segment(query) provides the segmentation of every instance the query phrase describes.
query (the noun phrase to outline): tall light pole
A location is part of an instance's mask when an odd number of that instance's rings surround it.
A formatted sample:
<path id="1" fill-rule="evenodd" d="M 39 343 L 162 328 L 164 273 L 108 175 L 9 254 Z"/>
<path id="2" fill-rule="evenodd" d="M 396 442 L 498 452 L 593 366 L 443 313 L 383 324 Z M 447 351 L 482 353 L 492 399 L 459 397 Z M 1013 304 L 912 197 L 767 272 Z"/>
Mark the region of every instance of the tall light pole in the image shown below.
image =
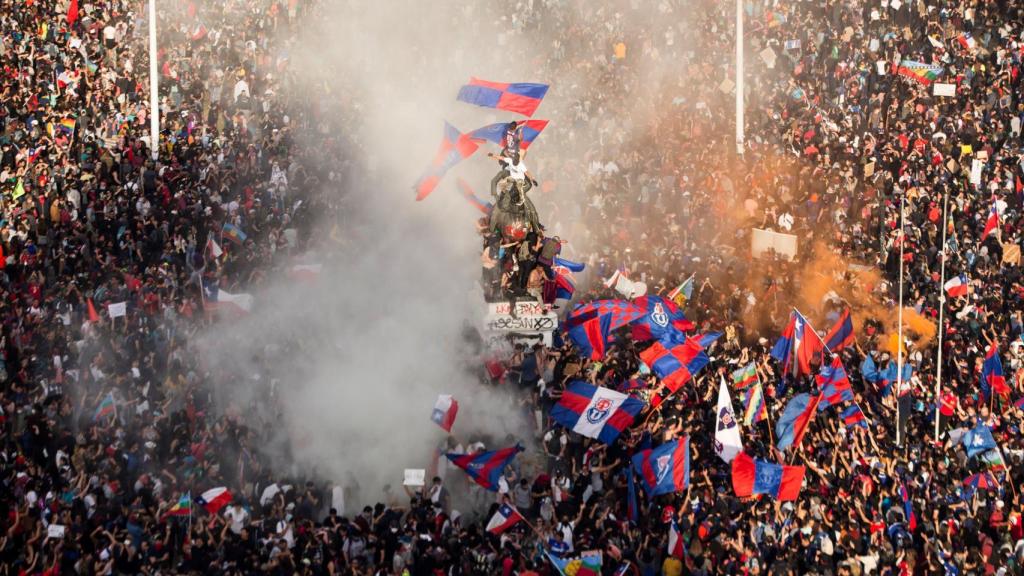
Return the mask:
<path id="1" fill-rule="evenodd" d="M 901 421 L 900 396 L 903 384 L 903 310 L 904 288 L 904 261 L 905 239 L 905 193 L 901 195 L 900 212 L 900 229 L 899 233 L 900 249 L 898 296 L 898 313 L 897 372 L 896 387 L 894 393 L 896 408 L 896 445 L 901 446 L 901 431 L 900 427 Z"/>
<path id="2" fill-rule="evenodd" d="M 155 0 L 149 0 L 148 4 L 149 16 L 149 43 L 150 83 L 150 104 L 151 156 L 154 162 L 158 159 L 159 151 L 158 152 L 160 128 L 160 116 L 158 90 L 158 64 L 157 39 L 156 32 L 157 28 L 156 21 L 157 17 Z"/>
<path id="3" fill-rule="evenodd" d="M 744 149 L 744 68 L 743 7 L 742 0 L 736 0 L 736 99 L 735 103 L 736 107 L 736 145 L 738 154 L 742 156 Z"/>
<path id="4" fill-rule="evenodd" d="M 935 397 L 936 404 L 935 421 L 935 441 L 938 442 L 941 431 L 940 424 L 941 392 L 942 388 L 941 383 L 943 348 L 943 336 L 945 299 L 945 276 L 948 223 L 948 208 L 949 190 L 944 188 L 943 195 L 942 238 L 939 290 L 939 302 L 937 351 Z"/>

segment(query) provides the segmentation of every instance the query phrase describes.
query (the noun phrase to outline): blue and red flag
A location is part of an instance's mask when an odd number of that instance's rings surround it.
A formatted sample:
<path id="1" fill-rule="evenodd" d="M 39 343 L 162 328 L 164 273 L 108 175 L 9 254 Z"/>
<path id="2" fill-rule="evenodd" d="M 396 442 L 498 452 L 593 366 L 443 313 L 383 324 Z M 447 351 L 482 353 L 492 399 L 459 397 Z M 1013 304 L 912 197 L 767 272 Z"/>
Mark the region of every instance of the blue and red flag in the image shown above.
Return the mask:
<path id="1" fill-rule="evenodd" d="M 786 406 L 776 425 L 777 447 L 781 452 L 794 445 L 799 446 L 808 427 L 816 412 L 816 408 L 822 397 L 822 393 L 812 397 L 809 393 L 802 393 L 794 396 Z"/>
<path id="2" fill-rule="evenodd" d="M 912 532 L 916 530 L 917 526 L 917 517 L 913 510 L 911 500 L 908 492 L 902 482 L 898 491 L 903 502 L 904 510 L 908 529 Z"/>
<path id="3" fill-rule="evenodd" d="M 632 522 L 636 523 L 639 519 L 639 508 L 636 495 L 635 478 L 635 474 L 632 468 L 627 467 L 625 471 L 627 475 L 627 518 Z"/>
<path id="4" fill-rule="evenodd" d="M 798 498 L 805 473 L 805 466 L 785 466 L 761 460 L 756 460 L 742 451 L 733 459 L 731 466 L 732 484 L 737 497 L 748 497 L 753 495 L 766 494 L 780 501 L 792 501 Z"/>
<path id="5" fill-rule="evenodd" d="M 461 133 L 449 123 L 445 122 L 444 138 L 433 160 L 428 168 L 420 178 L 415 186 L 417 202 L 422 200 L 434 190 L 447 171 L 466 158 L 470 157 L 480 146 L 467 135 Z"/>
<path id="6" fill-rule="evenodd" d="M 567 267 L 554 265 L 556 292 L 555 299 L 560 299 L 571 300 L 575 291 L 575 281 L 572 276 L 572 272 Z"/>
<path id="7" fill-rule="evenodd" d="M 771 354 L 782 366 L 784 376 L 792 371 L 795 377 L 804 374 L 812 374 L 811 362 L 822 354 L 822 343 L 805 318 L 798 312 L 794 310 L 791 314 L 790 320 L 779 339 L 774 345 Z"/>
<path id="8" fill-rule="evenodd" d="M 620 300 L 599 300 L 579 305 L 568 315 L 565 324 L 565 331 L 582 355 L 594 360 L 603 358 L 612 331 L 632 322 L 644 314 L 644 310 L 628 301 Z"/>
<path id="9" fill-rule="evenodd" d="M 696 325 L 689 321 L 675 303 L 660 296 L 648 295 L 633 299 L 633 303 L 646 311 L 644 315 L 632 324 L 632 336 L 634 340 L 639 341 L 656 340 L 668 335 L 672 332 L 686 332 L 694 329 Z"/>
<path id="10" fill-rule="evenodd" d="M 837 352 L 843 348 L 853 344 L 855 340 L 854 335 L 854 330 L 849 307 L 842 312 L 842 314 L 825 338 L 825 347 L 833 352 Z"/>
<path id="11" fill-rule="evenodd" d="M 983 397 L 987 400 L 993 391 L 1003 397 L 1007 396 L 1011 393 L 1003 374 L 1003 372 L 997 343 L 993 343 L 986 352 L 986 356 L 982 366 L 982 370 L 979 383 Z"/>
<path id="12" fill-rule="evenodd" d="M 504 469 L 518 453 L 524 450 L 519 444 L 515 446 L 495 451 L 486 451 L 470 454 L 445 453 L 445 456 L 456 466 L 463 469 L 472 480 L 489 491 L 497 491 L 499 481 Z"/>
<path id="13" fill-rule="evenodd" d="M 842 411 L 840 415 L 848 429 L 857 426 L 867 429 L 869 424 L 863 412 L 857 404 L 853 404 Z"/>
<path id="14" fill-rule="evenodd" d="M 671 392 L 675 392 L 680 387 L 693 378 L 710 360 L 704 350 L 706 346 L 703 336 L 688 337 L 683 344 L 657 342 L 640 354 L 641 359 L 662 381 Z"/>
<path id="15" fill-rule="evenodd" d="M 479 128 L 469 133 L 469 136 L 475 140 L 481 140 L 493 142 L 500 145 L 504 144 L 507 123 L 499 122 Z M 521 133 L 520 150 L 527 150 L 532 143 L 540 134 L 549 122 L 548 120 L 526 120 L 528 121 L 518 123 L 521 128 Z"/>
<path id="16" fill-rule="evenodd" d="M 554 264 L 560 266 L 564 267 L 575 273 L 581 273 L 585 268 L 585 263 L 581 263 L 575 262 L 556 256 L 554 259 Z"/>
<path id="17" fill-rule="evenodd" d="M 508 111 L 521 114 L 528 117 L 532 116 L 535 111 L 548 91 L 549 85 L 536 83 L 504 83 L 487 81 L 472 77 L 469 83 L 461 87 L 456 100 L 479 106 Z"/>
<path id="18" fill-rule="evenodd" d="M 685 491 L 689 485 L 690 474 L 689 437 L 685 436 L 661 445 L 656 448 L 643 450 L 632 457 L 632 467 L 640 477 L 649 498 L 659 495 Z"/>
<path id="19" fill-rule="evenodd" d="M 835 355 L 830 366 L 823 366 L 816 378 L 822 397 L 818 405 L 818 411 L 823 411 L 832 406 L 837 405 L 841 402 L 854 400 L 854 394 L 847 374 L 838 355 Z"/>
<path id="20" fill-rule="evenodd" d="M 491 203 L 478 197 L 470 185 L 463 178 L 457 178 L 457 184 L 463 197 L 479 211 L 485 215 L 489 215 L 493 207 Z"/>
<path id="21" fill-rule="evenodd" d="M 595 386 L 582 381 L 576 381 L 571 383 L 551 412 L 552 419 L 567 428 L 584 436 L 597 439 L 606 444 L 613 444 L 623 430 L 630 426 L 643 407 L 643 402 L 620 392 L 607 388 Z"/>

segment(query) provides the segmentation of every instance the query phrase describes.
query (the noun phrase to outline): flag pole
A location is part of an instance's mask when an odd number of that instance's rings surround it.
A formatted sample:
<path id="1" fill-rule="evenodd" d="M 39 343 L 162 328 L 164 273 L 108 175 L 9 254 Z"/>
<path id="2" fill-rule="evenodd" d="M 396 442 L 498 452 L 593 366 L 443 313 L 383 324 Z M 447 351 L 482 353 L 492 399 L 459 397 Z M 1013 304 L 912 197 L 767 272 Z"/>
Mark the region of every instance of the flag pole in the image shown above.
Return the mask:
<path id="1" fill-rule="evenodd" d="M 744 151 L 744 44 L 743 0 L 736 0 L 736 82 L 736 97 L 735 101 L 736 115 L 736 147 L 738 156 L 742 156 Z"/>
<path id="2" fill-rule="evenodd" d="M 940 437 L 940 424 L 941 392 L 941 382 L 943 347 L 943 335 L 944 312 L 946 300 L 945 295 L 945 271 L 947 255 L 948 209 L 949 190 L 943 187 L 942 247 L 941 252 L 939 291 L 939 305 L 936 372 L 935 393 L 936 408 L 935 413 L 935 441 L 938 442 Z"/>
<path id="3" fill-rule="evenodd" d="M 901 441 L 900 419 L 901 419 L 899 399 L 902 388 L 903 358 L 903 314 L 904 280 L 905 220 L 905 194 L 901 194 L 900 207 L 900 229 L 899 233 L 900 249 L 898 296 L 898 320 L 897 365 L 897 377 L 895 394 L 894 398 L 896 409 L 896 446 L 900 447 Z"/>
<path id="4" fill-rule="evenodd" d="M 820 336 L 807 319 L 807 316 L 794 307 L 793 310 L 797 312 L 800 316 L 804 318 L 808 327 L 811 328 L 811 331 L 821 343 L 825 351 L 829 353 L 830 356 L 834 354 L 829 348 L 823 338 Z"/>

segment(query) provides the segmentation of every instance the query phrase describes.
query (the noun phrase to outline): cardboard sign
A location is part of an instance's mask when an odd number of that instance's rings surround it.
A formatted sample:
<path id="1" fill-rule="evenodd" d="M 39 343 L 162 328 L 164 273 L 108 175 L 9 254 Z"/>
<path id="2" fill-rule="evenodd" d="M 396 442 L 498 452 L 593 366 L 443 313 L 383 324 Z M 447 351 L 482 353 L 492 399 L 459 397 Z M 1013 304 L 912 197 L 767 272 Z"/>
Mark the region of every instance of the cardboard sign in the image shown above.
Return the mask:
<path id="1" fill-rule="evenodd" d="M 773 69 L 775 66 L 777 56 L 773 50 L 769 46 L 759 53 L 761 58 L 769 69 Z"/>
<path id="2" fill-rule="evenodd" d="M 761 257 L 771 250 L 790 261 L 797 256 L 797 243 L 798 237 L 795 235 L 776 232 L 768 230 L 752 229 L 751 240 L 751 248 L 752 256 L 757 257 Z"/>
<path id="3" fill-rule="evenodd" d="M 126 316 L 127 309 L 126 302 L 121 302 L 115 303 L 108 304 L 108 313 L 111 319 L 114 319 L 122 316 Z"/>
<path id="4" fill-rule="evenodd" d="M 425 469 L 404 469 L 404 480 L 403 484 L 406 486 L 425 486 Z"/>

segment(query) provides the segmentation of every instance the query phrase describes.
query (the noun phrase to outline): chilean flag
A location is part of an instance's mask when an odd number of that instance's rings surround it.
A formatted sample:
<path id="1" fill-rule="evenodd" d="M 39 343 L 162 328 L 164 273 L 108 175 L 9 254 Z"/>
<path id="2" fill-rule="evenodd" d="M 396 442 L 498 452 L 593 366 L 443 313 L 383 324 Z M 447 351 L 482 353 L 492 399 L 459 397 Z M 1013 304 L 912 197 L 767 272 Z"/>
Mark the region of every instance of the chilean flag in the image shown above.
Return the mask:
<path id="1" fill-rule="evenodd" d="M 434 158 L 430 165 L 415 185 L 417 202 L 422 200 L 434 190 L 447 171 L 466 158 L 470 157 L 480 146 L 467 135 L 461 133 L 449 123 L 445 122 L 444 138 L 436 153 Z"/>
<path id="2" fill-rule="evenodd" d="M 216 514 L 232 500 L 232 494 L 226 487 L 217 487 L 204 492 L 196 499 L 195 503 L 202 506 L 211 514 Z"/>
<path id="3" fill-rule="evenodd" d="M 965 274 L 961 274 L 954 277 L 945 283 L 943 287 L 949 297 L 954 298 L 963 296 L 968 294 L 969 290 L 969 284 Z"/>
<path id="4" fill-rule="evenodd" d="M 982 240 L 984 241 L 990 233 L 998 228 L 999 224 L 999 215 L 995 204 L 992 206 L 982 234 Z"/>
<path id="5" fill-rule="evenodd" d="M 575 381 L 570 384 L 563 394 L 559 402 L 551 411 L 551 417 L 560 424 L 584 436 L 597 439 L 606 444 L 612 444 L 623 431 L 632 424 L 636 416 L 643 407 L 643 402 L 620 392 L 607 388 L 594 386 L 582 381 Z"/>
<path id="6" fill-rule="evenodd" d="M 500 534 L 507 530 L 524 519 L 513 507 L 507 504 L 502 504 L 489 521 L 486 527 L 487 531 L 493 534 Z"/>
<path id="7" fill-rule="evenodd" d="M 685 543 L 677 523 L 673 518 L 669 527 L 668 542 L 668 554 L 673 557 L 680 559 L 685 558 Z"/>
<path id="8" fill-rule="evenodd" d="M 854 330 L 849 308 L 846 308 L 842 314 L 825 338 L 825 347 L 831 351 L 836 352 L 854 343 Z"/>
<path id="9" fill-rule="evenodd" d="M 822 343 L 816 334 L 813 334 L 813 329 L 809 329 L 811 333 L 807 335 L 808 327 L 808 322 L 800 313 L 793 310 L 790 320 L 779 339 L 773 347 L 771 354 L 782 366 L 784 374 L 789 373 L 792 363 L 795 368 L 793 372 L 794 376 L 802 374 L 812 374 L 811 361 L 822 352 Z"/>
<path id="10" fill-rule="evenodd" d="M 654 449 L 643 450 L 632 457 L 632 466 L 641 479 L 650 499 L 658 495 L 685 491 L 689 485 L 690 477 L 689 436 L 670 441 L 661 445 Z"/>
<path id="11" fill-rule="evenodd" d="M 450 432 L 458 411 L 458 402 L 450 395 L 443 394 L 439 395 L 432 412 L 431 420 L 447 432 Z"/>
<path id="12" fill-rule="evenodd" d="M 471 454 L 446 453 L 445 456 L 456 466 L 463 469 L 470 478 L 479 485 L 490 491 L 497 491 L 498 483 L 504 469 L 518 453 L 524 450 L 519 444 L 515 446 L 495 451 L 483 451 Z"/>
<path id="13" fill-rule="evenodd" d="M 475 105 L 518 113 L 528 117 L 532 116 L 549 89 L 549 85 L 536 83 L 504 83 L 487 81 L 472 77 L 469 83 L 461 87 L 456 100 Z"/>
<path id="14" fill-rule="evenodd" d="M 804 466 L 785 466 L 761 460 L 755 460 L 745 453 L 740 453 L 733 459 L 731 470 L 734 493 L 739 497 L 747 497 L 758 494 L 767 494 L 780 501 L 792 501 L 798 498 L 806 470 Z"/>

